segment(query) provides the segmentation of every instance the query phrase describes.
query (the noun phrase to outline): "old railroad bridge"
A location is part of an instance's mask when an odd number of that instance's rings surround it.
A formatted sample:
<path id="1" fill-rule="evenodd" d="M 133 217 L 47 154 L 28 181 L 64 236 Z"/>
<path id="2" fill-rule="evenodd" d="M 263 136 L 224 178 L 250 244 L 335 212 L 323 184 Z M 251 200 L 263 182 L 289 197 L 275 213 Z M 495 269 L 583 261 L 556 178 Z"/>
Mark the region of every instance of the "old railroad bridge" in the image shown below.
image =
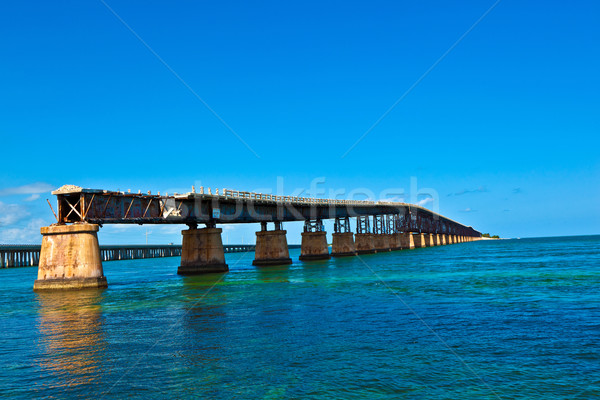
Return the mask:
<path id="1" fill-rule="evenodd" d="M 181 264 L 178 269 L 179 274 L 186 275 L 229 271 L 225 261 L 220 229 L 217 224 L 240 223 L 261 223 L 261 230 L 256 233 L 255 259 L 253 264 L 259 266 L 288 264 L 292 262 L 289 256 L 286 233 L 282 228 L 282 221 L 304 221 L 300 260 L 314 260 L 327 259 L 331 256 L 343 256 L 451 244 L 481 239 L 480 232 L 417 205 L 395 202 L 316 199 L 244 192 L 225 189 L 205 192 L 203 188 L 184 194 L 160 195 L 89 189 L 66 185 L 51 193 L 57 196 L 58 209 L 54 213 L 58 223 L 40 229 L 43 236 L 37 276 L 33 290 L 95 288 L 108 286 L 103 271 L 97 233 L 102 224 L 180 224 L 189 226 L 182 234 Z M 322 220 L 334 219 L 332 251 L 330 255 Z M 356 218 L 356 235 L 350 230 L 350 218 Z"/>

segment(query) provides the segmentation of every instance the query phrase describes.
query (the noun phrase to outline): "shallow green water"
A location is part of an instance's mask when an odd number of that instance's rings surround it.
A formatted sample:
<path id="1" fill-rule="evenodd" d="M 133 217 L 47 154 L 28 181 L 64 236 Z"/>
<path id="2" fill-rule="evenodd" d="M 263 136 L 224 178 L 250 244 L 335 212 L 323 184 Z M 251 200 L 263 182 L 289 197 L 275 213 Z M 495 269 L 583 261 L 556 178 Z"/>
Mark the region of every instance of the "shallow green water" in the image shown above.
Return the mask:
<path id="1" fill-rule="evenodd" d="M 178 258 L 106 262 L 103 267 L 110 284 L 108 290 L 38 294 L 31 291 L 37 268 L 0 269 L 0 357 L 2 364 L 0 391 L 1 397 L 98 398 L 283 398 L 532 399 L 587 399 L 600 397 L 600 236 L 477 242 L 307 263 L 295 262 L 292 266 L 263 268 L 251 267 L 253 253 L 226 255 L 231 272 L 199 277 L 177 277 Z M 291 257 L 298 260 L 298 250 L 292 250 Z"/>

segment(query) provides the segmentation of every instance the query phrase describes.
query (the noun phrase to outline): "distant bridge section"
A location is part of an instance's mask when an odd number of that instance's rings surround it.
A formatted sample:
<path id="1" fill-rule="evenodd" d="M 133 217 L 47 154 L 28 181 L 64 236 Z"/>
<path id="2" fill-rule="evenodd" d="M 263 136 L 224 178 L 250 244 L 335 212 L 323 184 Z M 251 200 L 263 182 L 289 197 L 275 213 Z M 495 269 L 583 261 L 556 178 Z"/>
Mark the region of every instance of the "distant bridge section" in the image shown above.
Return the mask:
<path id="1" fill-rule="evenodd" d="M 102 261 L 110 261 L 134 259 L 173 257 L 181 256 L 182 252 L 182 245 L 104 245 L 100 247 L 100 257 Z M 0 245 L 0 268 L 35 266 L 39 264 L 41 245 Z M 223 249 L 225 253 L 251 252 L 255 250 L 255 245 L 246 244 L 244 245 L 223 245 Z M 299 248 L 299 245 L 289 246 Z"/>

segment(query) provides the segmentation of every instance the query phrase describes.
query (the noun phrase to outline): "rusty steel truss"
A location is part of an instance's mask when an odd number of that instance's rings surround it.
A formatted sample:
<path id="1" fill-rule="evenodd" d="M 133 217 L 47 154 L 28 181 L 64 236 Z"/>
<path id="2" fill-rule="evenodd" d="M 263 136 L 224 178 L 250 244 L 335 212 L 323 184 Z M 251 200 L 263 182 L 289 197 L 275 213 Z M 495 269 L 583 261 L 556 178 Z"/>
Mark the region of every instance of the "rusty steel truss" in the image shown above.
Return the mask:
<path id="1" fill-rule="evenodd" d="M 480 237 L 481 233 L 468 226 L 463 225 L 423 207 L 406 203 L 374 201 L 333 200 L 271 195 L 234 191 L 225 189 L 219 194 L 217 189 L 216 194 L 191 191 L 185 194 L 159 195 L 90 189 L 71 186 L 65 186 L 51 193 L 57 196 L 58 209 L 55 215 L 59 224 L 84 222 L 98 224 L 186 224 L 190 226 L 202 224 L 213 227 L 217 224 L 298 221 L 312 221 L 328 219 L 344 219 L 357 216 L 357 231 L 370 231 L 368 216 L 373 216 L 374 232 L 412 232 L 446 234 Z"/>

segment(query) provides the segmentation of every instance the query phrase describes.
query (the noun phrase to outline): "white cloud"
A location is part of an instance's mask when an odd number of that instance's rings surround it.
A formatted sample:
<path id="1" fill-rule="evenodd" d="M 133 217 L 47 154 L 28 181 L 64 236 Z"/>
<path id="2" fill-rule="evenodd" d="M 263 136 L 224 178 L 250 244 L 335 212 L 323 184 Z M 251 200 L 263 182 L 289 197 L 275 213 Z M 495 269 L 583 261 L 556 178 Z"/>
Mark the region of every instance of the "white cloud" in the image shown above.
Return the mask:
<path id="1" fill-rule="evenodd" d="M 459 196 L 472 193 L 484 193 L 488 192 L 487 188 L 484 186 L 479 186 L 478 188 L 472 189 L 464 189 L 460 191 L 453 193 L 448 194 L 448 196 L 453 196 L 451 195 Z"/>
<path id="2" fill-rule="evenodd" d="M 417 202 L 417 205 L 421 206 L 425 206 L 427 204 L 431 202 L 433 202 L 434 199 L 432 197 L 428 197 L 426 198 L 421 200 Z"/>
<path id="3" fill-rule="evenodd" d="M 32 195 L 28 197 L 25 199 L 23 200 L 27 202 L 34 201 L 40 198 L 40 194 L 32 194 Z"/>
<path id="4" fill-rule="evenodd" d="M 28 211 L 22 206 L 17 204 L 6 204 L 0 201 L 0 227 L 9 226 L 30 215 Z"/>
<path id="5" fill-rule="evenodd" d="M 477 211 L 477 210 L 472 209 L 468 207 L 462 210 L 459 211 L 463 212 L 473 212 Z"/>
<path id="6" fill-rule="evenodd" d="M 380 199 L 383 201 L 390 202 L 405 202 L 405 198 L 400 196 L 391 196 L 393 197 L 388 197 Z"/>
<path id="7" fill-rule="evenodd" d="M 17 227 L 4 229 L 0 228 L 0 243 L 11 244 L 17 244 L 40 243 L 41 241 L 40 227 L 47 225 L 46 221 L 40 218 L 31 220 L 23 227 Z"/>
<path id="8" fill-rule="evenodd" d="M 15 187 L 0 189 L 0 196 L 18 195 L 27 194 L 35 194 L 46 193 L 52 191 L 56 187 L 47 183 L 41 182 L 37 182 L 31 184 Z"/>

